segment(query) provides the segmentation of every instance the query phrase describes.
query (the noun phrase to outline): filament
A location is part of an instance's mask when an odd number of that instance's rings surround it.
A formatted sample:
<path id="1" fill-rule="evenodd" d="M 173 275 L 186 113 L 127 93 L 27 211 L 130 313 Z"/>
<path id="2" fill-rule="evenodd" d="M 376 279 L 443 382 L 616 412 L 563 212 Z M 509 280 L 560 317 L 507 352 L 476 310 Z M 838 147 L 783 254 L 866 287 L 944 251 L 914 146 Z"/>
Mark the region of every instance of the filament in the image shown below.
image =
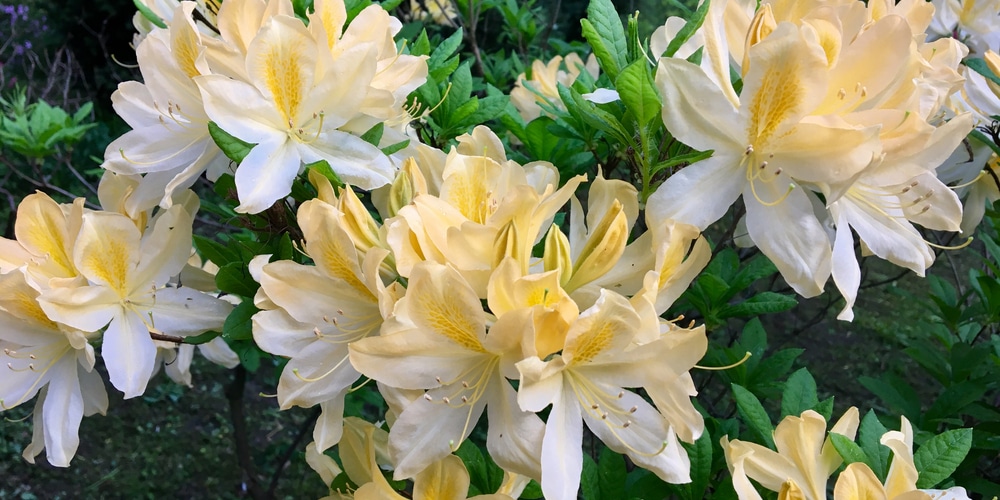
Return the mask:
<path id="1" fill-rule="evenodd" d="M 972 180 L 968 182 L 954 186 L 948 186 L 952 189 L 959 189 L 970 186 L 970 185 L 974 184 L 984 177 L 984 176 L 988 175 L 985 170 L 981 170 L 977 176 Z"/>
<path id="2" fill-rule="evenodd" d="M 738 361 L 729 365 L 721 366 L 717 367 L 703 366 L 695 364 L 694 368 L 713 371 L 721 371 L 731 369 L 741 365 L 751 358 L 752 354 L 751 352 L 747 351 L 743 357 Z"/>
<path id="3" fill-rule="evenodd" d="M 936 244 L 925 240 L 924 241 L 926 244 L 934 248 L 945 250 L 958 250 L 966 247 L 970 245 L 975 237 L 969 236 L 965 242 L 958 245 L 952 246 L 948 246 Z"/>

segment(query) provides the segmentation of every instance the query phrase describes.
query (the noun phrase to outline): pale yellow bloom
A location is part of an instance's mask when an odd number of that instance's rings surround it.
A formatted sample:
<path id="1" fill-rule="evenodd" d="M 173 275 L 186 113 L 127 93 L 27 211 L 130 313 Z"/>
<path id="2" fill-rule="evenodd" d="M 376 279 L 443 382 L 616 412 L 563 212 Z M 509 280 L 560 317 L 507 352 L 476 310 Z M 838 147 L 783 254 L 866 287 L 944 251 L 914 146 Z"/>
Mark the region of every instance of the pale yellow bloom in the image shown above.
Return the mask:
<path id="1" fill-rule="evenodd" d="M 428 391 L 404 408 L 390 431 L 389 445 L 395 468 L 394 476 L 398 479 L 413 477 L 432 464 L 454 451 L 469 435 L 484 410 L 488 412 L 489 426 L 487 446 L 493 458 L 503 469 L 535 478 L 539 477 L 539 458 L 543 425 L 537 416 L 518 407 L 515 392 L 506 379 L 504 367 L 511 364 L 508 358 L 520 359 L 520 343 L 525 327 L 531 324 L 519 315 L 508 314 L 499 318 L 487 329 L 487 318 L 476 293 L 455 269 L 431 262 L 423 262 L 412 269 L 406 294 L 396 305 L 393 317 L 384 325 L 380 336 L 363 339 L 350 345 L 351 363 L 366 376 L 397 388 Z"/>
<path id="2" fill-rule="evenodd" d="M 841 465 L 842 460 L 827 436 L 826 420 L 815 411 L 807 410 L 799 416 L 790 415 L 780 422 L 773 433 L 777 452 L 757 444 L 736 440 L 730 441 L 724 436 L 721 442 L 733 480 L 734 486 L 741 500 L 758 500 L 762 498 L 748 479 L 752 478 L 764 488 L 778 492 L 796 491 L 799 496 L 784 497 L 806 500 L 825 500 L 828 477 Z M 858 410 L 852 406 L 838 421 L 830 431 L 853 439 L 859 424 Z"/>
<path id="3" fill-rule="evenodd" d="M 387 252 L 375 248 L 361 257 L 345 227 L 346 215 L 322 200 L 312 200 L 303 204 L 298 213 L 299 224 L 306 239 L 305 250 L 314 260 L 316 266 L 306 266 L 290 261 L 267 263 L 255 261 L 251 270 L 262 285 L 254 302 L 262 311 L 253 316 L 253 337 L 261 348 L 273 354 L 290 358 L 279 379 L 278 401 L 283 410 L 295 405 L 306 407 L 320 404 L 323 412 L 314 430 L 314 439 L 321 452 L 340 441 L 342 425 L 344 398 L 350 387 L 361 375 L 348 360 L 348 345 L 379 331 L 384 317 L 393 309 L 395 284 L 387 291 L 379 275 L 379 268 Z"/>
<path id="4" fill-rule="evenodd" d="M 42 308 L 51 319 L 84 331 L 93 332 L 107 325 L 103 340 L 102 351 L 112 384 L 130 398 L 142 394 L 155 368 L 156 348 L 149 333 L 161 333 L 178 336 L 194 335 L 221 327 L 232 306 L 225 302 L 189 288 L 165 286 L 171 277 L 179 273 L 190 255 L 192 218 L 179 204 L 159 215 L 146 233 L 141 233 L 132 220 L 120 214 L 104 212 L 92 212 L 84 215 L 73 253 L 73 264 L 86 279 L 86 283 L 44 290 L 39 300 Z"/>
<path id="5" fill-rule="evenodd" d="M 525 121 L 530 121 L 542 115 L 544 111 L 540 104 L 557 109 L 566 109 L 558 94 L 558 83 L 567 86 L 572 86 L 582 72 L 586 71 L 595 80 L 598 76 L 599 69 L 595 58 L 592 54 L 585 65 L 579 54 L 571 53 L 566 56 L 556 56 L 547 63 L 536 59 L 532 64 L 531 79 L 526 78 L 524 73 L 520 74 L 515 85 L 510 94 L 511 100 Z"/>

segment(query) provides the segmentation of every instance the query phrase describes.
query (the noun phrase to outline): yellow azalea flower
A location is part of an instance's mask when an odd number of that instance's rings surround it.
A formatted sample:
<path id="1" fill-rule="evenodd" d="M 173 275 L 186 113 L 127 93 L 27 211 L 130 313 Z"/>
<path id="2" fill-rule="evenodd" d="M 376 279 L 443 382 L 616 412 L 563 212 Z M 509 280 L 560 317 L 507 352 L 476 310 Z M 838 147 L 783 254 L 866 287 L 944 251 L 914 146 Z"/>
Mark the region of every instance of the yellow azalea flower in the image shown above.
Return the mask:
<path id="1" fill-rule="evenodd" d="M 529 309 L 533 326 L 528 331 L 533 335 L 526 335 L 522 340 L 524 357 L 535 356 L 543 358 L 562 349 L 567 331 L 579 314 L 579 308 L 560 285 L 557 272 L 553 271 L 537 274 L 521 275 L 520 266 L 509 256 L 497 268 L 491 276 L 489 286 L 488 301 L 490 309 L 498 317 L 524 309 Z"/>
<path id="2" fill-rule="evenodd" d="M 430 18 L 435 23 L 448 26 L 453 26 L 453 20 L 458 17 L 458 12 L 453 0 L 410 0 L 410 12 L 419 13 Z"/>
<path id="3" fill-rule="evenodd" d="M 258 213 L 291 191 L 292 182 L 304 163 L 326 160 L 345 181 L 365 189 L 371 189 L 388 183 L 392 177 L 392 166 L 379 149 L 356 136 L 337 129 L 354 118 L 376 72 L 375 47 L 371 44 L 359 44 L 334 57 L 327 51 L 319 51 L 315 40 L 303 23 L 294 17 L 279 15 L 268 18 L 247 48 L 246 67 L 249 83 L 214 74 L 195 78 L 205 98 L 205 109 L 209 117 L 230 134 L 256 145 L 241 163 L 235 174 L 241 212 Z"/>
<path id="4" fill-rule="evenodd" d="M 531 79 L 526 78 L 524 73 L 520 74 L 515 85 L 510 94 L 511 101 L 525 121 L 530 121 L 540 116 L 544 112 L 540 104 L 559 109 L 566 109 L 558 94 L 558 83 L 568 87 L 572 85 L 583 71 L 589 73 L 594 80 L 598 77 L 599 68 L 595 58 L 592 54 L 585 65 L 579 54 L 571 53 L 566 56 L 556 56 L 547 63 L 536 59 L 532 64 Z"/>
<path id="5" fill-rule="evenodd" d="M 158 216 L 149 230 L 143 235 L 130 219 L 117 213 L 93 212 L 84 214 L 73 255 L 73 264 L 87 280 L 87 284 L 52 288 L 44 291 L 39 300 L 42 309 L 54 320 L 85 332 L 94 332 L 107 325 L 103 338 L 102 351 L 112 383 L 129 398 L 142 394 L 155 368 L 156 348 L 150 336 L 151 332 L 179 336 L 194 335 L 221 327 L 233 306 L 224 301 L 186 287 L 165 287 L 171 277 L 180 272 L 190 255 L 192 218 L 179 204 Z"/>
<path id="6" fill-rule="evenodd" d="M 940 37 L 955 37 L 967 45 L 975 55 L 980 56 L 988 50 L 997 48 L 1000 44 L 1000 20 L 997 15 L 1000 11 L 1000 3 L 996 0 L 932 0 L 935 10 L 933 20 L 928 29 L 928 34 Z"/>
<path id="7" fill-rule="evenodd" d="M 780 23 L 769 36 L 749 49 L 750 67 L 737 105 L 732 104 L 703 70 L 683 60 L 661 59 L 656 81 L 664 98 L 663 117 L 668 129 L 681 141 L 700 150 L 715 150 L 712 157 L 673 174 L 649 199 L 647 217 L 677 220 L 703 229 L 726 213 L 730 205 L 742 195 L 747 213 L 746 222 L 750 238 L 776 265 L 783 276 L 798 293 L 808 297 L 820 293 L 831 269 L 831 251 L 828 245 L 816 245 L 828 236 L 814 213 L 810 196 L 801 183 L 830 186 L 845 182 L 869 165 L 881 148 L 877 139 L 878 129 L 853 126 L 834 117 L 813 120 L 807 117 L 824 100 L 828 85 L 826 54 L 807 29 L 800 29 L 789 23 Z"/>
<path id="8" fill-rule="evenodd" d="M 111 143 L 105 151 L 103 168 L 122 174 L 146 174 L 137 187 L 127 206 L 127 212 L 133 216 L 158 204 L 169 207 L 174 193 L 189 188 L 206 169 L 213 180 L 227 170 L 229 163 L 210 135 L 201 92 L 192 78 L 211 73 L 204 56 L 204 44 L 191 16 L 196 4 L 185 1 L 177 9 L 169 29 L 153 31 L 135 50 L 145 83 L 123 82 L 112 96 L 114 109 L 133 129 Z"/>
<path id="9" fill-rule="evenodd" d="M 414 267 L 405 296 L 396 305 L 393 317 L 384 325 L 380 336 L 363 339 L 350 345 L 351 363 L 365 375 L 387 385 L 403 389 L 424 389 L 426 393 L 406 406 L 390 430 L 389 443 L 397 480 L 412 477 L 458 448 L 471 432 L 485 408 L 490 422 L 486 447 L 495 461 L 505 470 L 535 478 L 539 477 L 539 458 L 543 426 L 538 416 L 518 408 L 515 391 L 507 381 L 503 370 L 505 358 L 520 357 L 520 343 L 524 330 L 531 324 L 523 315 L 509 314 L 502 316 L 487 330 L 487 319 L 477 294 L 456 270 L 440 264 L 425 262 Z"/>
<path id="10" fill-rule="evenodd" d="M 78 198 L 73 204 L 61 205 L 57 203 L 44 193 L 39 192 L 25 197 L 18 206 L 14 229 L 16 241 L 5 240 L 3 258 L 12 260 L 7 267 L 20 267 L 27 264 L 26 272 L 29 279 L 43 289 L 58 281 L 75 278 L 80 275 L 73 261 L 73 251 L 85 209 L 83 198 Z"/>
<path id="11" fill-rule="evenodd" d="M 748 479 L 752 478 L 766 489 L 790 495 L 783 498 L 799 498 L 803 500 L 825 500 L 828 477 L 841 465 L 842 460 L 827 437 L 826 420 L 815 411 L 807 410 L 799 416 L 788 416 L 779 423 L 774 432 L 774 440 L 777 452 L 757 444 L 736 440 L 730 441 L 724 436 L 721 441 L 738 496 L 742 500 L 762 498 Z M 858 410 L 852 406 L 838 421 L 830 431 L 853 439 L 859 424 Z"/>
<path id="12" fill-rule="evenodd" d="M 48 318 L 37 302 L 39 292 L 30 286 L 20 271 L 0 275 L 0 373 L 0 412 L 14 408 L 38 395 L 34 411 L 34 429 L 32 441 L 22 455 L 30 464 L 44 448 L 50 464 L 59 467 L 67 467 L 75 454 L 79 443 L 78 432 L 82 417 L 107 411 L 108 399 L 101 376 L 93 369 L 95 361 L 94 351 L 85 333 L 54 322 Z"/>
<path id="13" fill-rule="evenodd" d="M 362 260 L 344 226 L 345 216 L 331 205 L 319 200 L 312 200 L 303 204 L 298 213 L 299 222 L 306 240 L 305 251 L 315 260 L 316 266 L 306 266 L 290 261 L 262 263 L 256 260 L 251 269 L 262 287 L 254 303 L 263 310 L 252 317 L 254 339 L 261 348 L 270 353 L 291 358 L 280 375 L 277 400 L 283 410 L 295 405 L 306 407 L 320 404 L 323 412 L 314 430 L 314 439 L 321 451 L 335 445 L 341 438 L 344 397 L 360 374 L 348 360 L 348 344 L 379 332 L 384 316 L 391 311 L 394 298 L 381 281 L 378 270 L 387 252 L 377 249 L 369 251 Z"/>
<path id="14" fill-rule="evenodd" d="M 541 449 L 542 471 L 541 486 L 546 498 L 571 498 L 576 497 L 583 465 L 581 453 L 583 423 L 612 450 L 628 455 L 636 464 L 650 470 L 663 480 L 674 483 L 690 482 L 690 463 L 669 421 L 654 407 L 627 387 L 643 387 L 660 395 L 668 390 L 678 371 L 685 372 L 704 354 L 707 344 L 703 329 L 699 331 L 700 349 L 677 349 L 667 337 L 633 348 L 632 341 L 638 334 L 637 325 L 646 324 L 625 298 L 605 289 L 595 304 L 581 314 L 570 328 L 562 352 L 545 362 L 536 356 L 519 361 L 516 366 L 521 376 L 517 399 L 522 409 L 540 411 L 551 404 Z"/>
<path id="15" fill-rule="evenodd" d="M 502 146 L 494 134 L 484 127 L 478 127 L 466 138 L 459 138 L 460 146 L 452 150 L 447 157 L 438 194 L 434 197 L 431 176 L 426 177 L 428 193 L 415 196 L 409 205 L 400 208 L 396 216 L 386 222 L 386 240 L 396 259 L 396 270 L 402 276 L 407 277 L 414 265 L 425 260 L 452 265 L 461 272 L 480 297 L 485 298 L 490 274 L 501 259 L 497 258 L 497 242 L 507 225 L 516 227 L 517 244 L 511 247 L 511 254 L 526 272 L 531 263 L 531 248 L 540 240 L 556 213 L 566 202 L 583 179 L 581 175 L 570 180 L 562 187 L 557 189 L 559 178 L 555 168 L 549 162 L 536 162 L 522 166 L 505 158 Z"/>

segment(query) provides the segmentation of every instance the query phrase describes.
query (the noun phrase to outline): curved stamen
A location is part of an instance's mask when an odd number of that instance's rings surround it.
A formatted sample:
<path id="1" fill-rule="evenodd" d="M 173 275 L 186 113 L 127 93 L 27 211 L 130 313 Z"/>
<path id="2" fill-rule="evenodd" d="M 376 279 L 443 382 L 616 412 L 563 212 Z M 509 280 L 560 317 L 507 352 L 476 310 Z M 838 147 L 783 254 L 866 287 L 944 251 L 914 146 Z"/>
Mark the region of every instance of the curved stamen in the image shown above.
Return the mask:
<path id="1" fill-rule="evenodd" d="M 721 366 L 717 367 L 703 366 L 695 364 L 694 368 L 705 370 L 716 371 L 721 371 L 731 369 L 741 365 L 751 358 L 752 354 L 751 352 L 747 351 L 743 357 L 738 361 L 729 365 Z"/>

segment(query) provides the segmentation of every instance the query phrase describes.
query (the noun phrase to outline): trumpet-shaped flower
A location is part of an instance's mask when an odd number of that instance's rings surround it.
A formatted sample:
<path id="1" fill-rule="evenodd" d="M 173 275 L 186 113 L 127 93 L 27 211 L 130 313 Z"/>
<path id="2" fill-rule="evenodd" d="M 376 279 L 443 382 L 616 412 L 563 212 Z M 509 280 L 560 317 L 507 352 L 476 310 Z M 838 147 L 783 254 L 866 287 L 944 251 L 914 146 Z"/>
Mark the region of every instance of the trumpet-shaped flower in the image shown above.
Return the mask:
<path id="1" fill-rule="evenodd" d="M 612 450 L 626 454 L 637 464 L 652 471 L 663 480 L 675 483 L 689 482 L 690 465 L 686 453 L 677 441 L 677 435 L 663 415 L 627 387 L 645 387 L 651 391 L 673 382 L 677 370 L 686 372 L 704 353 L 707 343 L 702 330 L 700 352 L 676 348 L 666 337 L 634 348 L 632 341 L 640 333 L 636 326 L 646 324 L 625 298 L 604 289 L 594 306 L 583 312 L 567 333 L 562 353 L 545 361 L 533 356 L 518 362 L 516 366 L 521 375 L 517 401 L 525 410 L 538 411 L 551 404 L 542 445 L 542 488 L 547 498 L 572 498 L 576 496 L 582 469 L 581 445 L 583 423 Z"/>
<path id="2" fill-rule="evenodd" d="M 209 177 L 214 180 L 228 167 L 228 161 L 209 134 L 208 121 L 200 91 L 192 78 L 210 73 L 204 54 L 205 48 L 191 15 L 196 4 L 186 1 L 178 6 L 168 30 L 155 30 L 135 49 L 144 82 L 123 82 L 112 96 L 115 110 L 133 129 L 111 143 L 105 151 L 103 167 L 121 174 L 146 174 L 126 206 L 130 216 L 159 204 L 169 208 L 174 193 L 191 186 L 202 172 L 209 170 Z"/>
<path id="3" fill-rule="evenodd" d="M 677 220 L 703 229 L 722 216 L 733 202 L 742 195 L 747 212 L 746 222 L 750 238 L 776 265 L 786 280 L 804 297 L 820 293 L 831 269 L 829 245 L 815 243 L 827 239 L 825 231 L 815 215 L 804 183 L 822 187 L 834 201 L 837 189 L 869 165 L 879 151 L 878 128 L 853 126 L 833 116 L 807 117 L 823 101 L 827 92 L 827 58 L 812 30 L 781 22 L 769 36 L 749 49 L 749 66 L 737 107 L 701 68 L 682 60 L 662 59 L 656 79 L 664 99 L 663 117 L 668 129 L 681 141 L 700 150 L 715 150 L 713 157 L 673 174 L 649 199 L 648 217 Z"/>
<path id="4" fill-rule="evenodd" d="M 341 435 L 344 398 L 360 374 L 348 360 L 348 345 L 378 332 L 385 315 L 391 311 L 393 298 L 381 281 L 378 269 L 387 252 L 379 250 L 369 251 L 362 261 L 344 225 L 345 216 L 330 204 L 312 199 L 299 209 L 299 221 L 306 239 L 305 249 L 317 266 L 305 266 L 288 260 L 253 266 L 255 276 L 262 285 L 256 303 L 263 311 L 253 316 L 253 335 L 259 346 L 270 353 L 291 358 L 280 376 L 277 395 L 282 410 L 295 405 L 306 407 L 321 404 L 323 412 L 313 434 L 320 452 L 338 443 Z"/>
<path id="5" fill-rule="evenodd" d="M 532 63 L 530 80 L 523 72 L 519 75 L 515 86 L 510 93 L 511 101 L 525 121 L 531 121 L 543 114 L 542 104 L 555 109 L 564 109 L 565 107 L 559 96 L 558 85 L 571 86 L 585 70 L 593 80 L 598 77 L 599 68 L 595 57 L 591 55 L 585 64 L 578 54 L 572 52 L 566 56 L 556 56 L 547 63 L 537 59 Z"/>
<path id="6" fill-rule="evenodd" d="M 805 500 L 825 500 L 828 477 L 841 465 L 842 460 L 827 437 L 826 420 L 816 412 L 808 409 L 799 416 L 788 416 L 779 423 L 774 432 L 774 440 L 777 452 L 757 444 L 736 440 L 730 442 L 726 437 L 722 437 L 722 444 L 737 493 L 741 500 L 758 500 L 762 498 L 748 479 L 751 478 L 767 489 L 778 492 L 796 492 L 797 496 L 788 496 Z M 859 424 L 858 409 L 851 407 L 829 431 L 853 439 Z"/>
<path id="7" fill-rule="evenodd" d="M 156 348 L 149 333 L 185 336 L 220 328 L 232 307 L 229 303 L 188 288 L 163 286 L 180 271 L 190 256 L 192 218 L 179 204 L 158 216 L 149 230 L 142 235 L 131 219 L 117 213 L 95 212 L 84 214 L 73 256 L 74 265 L 88 282 L 82 286 L 53 288 L 44 291 L 39 300 L 41 307 L 53 320 L 87 332 L 95 332 L 105 326 L 102 350 L 112 384 L 130 398 L 142 394 L 155 368 Z"/>
<path id="8" fill-rule="evenodd" d="M 247 48 L 246 67 L 249 83 L 217 75 L 200 76 L 196 80 L 201 89 L 208 116 L 227 132 L 245 141 L 256 144 L 240 165 L 235 174 L 241 212 L 257 213 L 269 207 L 280 198 L 290 193 L 292 182 L 304 164 L 325 160 L 347 182 L 365 189 L 371 189 L 391 182 L 393 170 L 388 158 L 376 147 L 349 133 L 337 129 L 356 116 L 376 72 L 375 47 L 371 44 L 359 44 L 345 51 L 332 60 L 329 51 L 319 51 L 315 40 L 303 23 L 294 17 L 278 15 L 267 20 Z M 317 67 L 329 68 L 318 74 Z"/>
<path id="9" fill-rule="evenodd" d="M 100 375 L 93 369 L 95 360 L 93 348 L 84 333 L 51 321 L 37 304 L 39 292 L 30 286 L 20 271 L 0 276 L 0 370 L 4 374 L 0 379 L 0 411 L 16 407 L 38 394 L 34 412 L 34 429 L 32 443 L 24 449 L 23 457 L 31 463 L 43 449 L 47 450 L 47 460 L 54 466 L 67 467 L 75 454 L 79 443 L 78 431 L 82 417 L 107 411 L 108 399 Z"/>
<path id="10" fill-rule="evenodd" d="M 457 271 L 444 265 L 427 262 L 416 266 L 410 276 L 407 293 L 396 305 L 393 318 L 383 326 L 382 335 L 361 340 L 350 345 L 352 364 L 365 375 L 395 388 L 427 390 L 425 394 L 406 406 L 390 430 L 389 445 L 396 467 L 394 475 L 398 479 L 412 477 L 455 450 L 472 431 L 484 410 L 488 412 L 489 428 L 487 447 L 494 460 L 505 470 L 537 478 L 543 425 L 537 416 L 518 407 L 515 391 L 507 381 L 503 370 L 505 358 L 520 357 L 520 339 L 530 322 L 522 315 L 508 314 L 501 317 L 487 330 L 486 315 L 476 293 Z"/>

